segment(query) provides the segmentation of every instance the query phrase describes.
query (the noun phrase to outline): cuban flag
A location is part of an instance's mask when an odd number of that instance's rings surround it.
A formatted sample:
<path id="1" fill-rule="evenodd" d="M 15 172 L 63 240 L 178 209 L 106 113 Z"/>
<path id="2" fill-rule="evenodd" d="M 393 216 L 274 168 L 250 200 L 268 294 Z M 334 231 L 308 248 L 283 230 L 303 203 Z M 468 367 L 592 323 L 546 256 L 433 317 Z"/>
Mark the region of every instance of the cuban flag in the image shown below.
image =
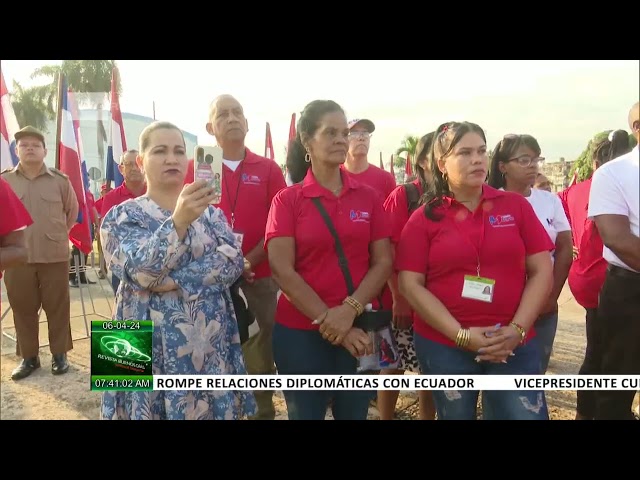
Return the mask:
<path id="1" fill-rule="evenodd" d="M 73 106 L 69 98 L 66 79 L 62 78 L 62 97 L 60 103 L 61 107 L 58 117 L 60 129 L 58 168 L 68 176 L 77 198 L 79 206 L 79 212 L 77 222 L 72 228 L 69 234 L 70 241 L 81 251 L 88 255 L 92 249 L 92 243 L 90 229 L 90 221 L 85 192 L 77 133 L 74 125 Z"/>
<path id="2" fill-rule="evenodd" d="M 265 146 L 265 150 L 264 157 L 269 159 L 274 160 L 274 151 L 271 134 L 269 122 L 266 122 L 266 129 Z"/>
<path id="3" fill-rule="evenodd" d="M 123 121 L 116 87 L 117 83 L 117 70 L 115 67 L 112 72 L 110 97 L 111 99 L 111 110 L 110 133 L 107 153 L 106 170 L 106 181 L 109 185 L 113 180 L 115 187 L 121 186 L 124 180 L 118 168 L 118 163 L 123 152 L 127 150 Z"/>
<path id="4" fill-rule="evenodd" d="M 3 75 L 0 71 L 1 86 L 0 84 L 0 98 L 1 102 L 0 115 L 0 171 L 16 166 L 19 160 L 16 153 L 16 147 L 14 137 L 15 133 L 20 130 L 13 108 L 11 104 L 10 98 Z"/>

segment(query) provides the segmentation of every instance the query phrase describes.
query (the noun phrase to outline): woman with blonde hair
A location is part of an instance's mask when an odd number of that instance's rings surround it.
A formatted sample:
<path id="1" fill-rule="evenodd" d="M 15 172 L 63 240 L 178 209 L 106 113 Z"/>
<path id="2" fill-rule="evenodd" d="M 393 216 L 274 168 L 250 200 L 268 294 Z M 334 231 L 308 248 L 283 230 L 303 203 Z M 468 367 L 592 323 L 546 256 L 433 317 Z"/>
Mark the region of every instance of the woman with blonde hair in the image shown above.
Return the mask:
<path id="1" fill-rule="evenodd" d="M 188 161 L 182 132 L 172 123 L 155 121 L 140 134 L 138 164 L 148 181 L 146 194 L 113 207 L 106 215 L 101 226 L 102 243 L 108 267 L 122 280 L 117 294 L 114 320 L 152 320 L 153 326 L 153 375 L 227 375 L 246 374 L 230 287 L 242 274 L 244 266 L 242 252 L 222 212 L 210 205 L 215 195 L 212 187 L 202 180 L 184 185 Z M 108 391 L 103 394 L 102 415 L 103 419 L 238 419 L 255 413 L 255 401 L 252 392 L 226 390 L 222 391 Z"/>

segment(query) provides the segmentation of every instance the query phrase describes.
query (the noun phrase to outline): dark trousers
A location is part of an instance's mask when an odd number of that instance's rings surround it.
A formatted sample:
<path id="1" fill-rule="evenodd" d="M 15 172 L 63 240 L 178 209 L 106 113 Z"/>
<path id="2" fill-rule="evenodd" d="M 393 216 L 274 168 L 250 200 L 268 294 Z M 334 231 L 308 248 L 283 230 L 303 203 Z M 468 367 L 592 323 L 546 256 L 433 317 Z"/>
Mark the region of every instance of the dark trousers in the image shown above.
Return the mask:
<path id="1" fill-rule="evenodd" d="M 586 310 L 586 347 L 584 360 L 579 371 L 579 375 L 601 375 L 600 366 L 602 359 L 602 336 L 601 332 L 602 327 L 597 318 L 597 308 L 590 308 Z M 593 390 L 577 390 L 577 413 L 587 419 L 593 419 L 595 416 L 595 409 L 596 395 L 597 391 Z"/>
<path id="2" fill-rule="evenodd" d="M 69 285 L 67 280 L 68 270 L 68 262 L 64 262 L 28 264 L 9 269 L 5 273 L 5 283 L 9 302 L 13 311 L 14 321 L 17 339 L 16 354 L 25 359 L 36 357 L 39 352 L 39 310 L 42 306 L 47 319 L 50 350 L 53 355 L 65 353 L 73 348 L 70 324 L 70 298 Z"/>
<path id="3" fill-rule="evenodd" d="M 617 267 L 609 266 L 601 293 L 596 317 L 598 328 L 596 335 L 601 336 L 602 346 L 602 358 L 600 366 L 600 375 L 640 375 L 640 273 L 636 273 Z M 596 392 L 595 420 L 633 420 L 632 403 L 636 392 L 632 390 L 604 390 Z"/>

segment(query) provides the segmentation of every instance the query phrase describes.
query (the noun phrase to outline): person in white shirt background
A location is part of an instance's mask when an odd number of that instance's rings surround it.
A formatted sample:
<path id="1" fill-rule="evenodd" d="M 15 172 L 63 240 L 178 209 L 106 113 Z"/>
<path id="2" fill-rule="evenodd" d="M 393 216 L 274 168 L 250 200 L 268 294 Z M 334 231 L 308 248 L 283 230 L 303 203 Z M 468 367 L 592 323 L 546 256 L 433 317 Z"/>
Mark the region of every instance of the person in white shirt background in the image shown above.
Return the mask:
<path id="1" fill-rule="evenodd" d="M 603 242 L 603 257 L 608 263 L 605 281 L 600 294 L 597 315 L 601 335 L 602 357 L 600 364 L 600 375 L 640 375 L 640 229 L 639 225 L 640 207 L 640 173 L 638 144 L 631 152 L 609 162 L 596 170 L 592 178 L 587 217 L 595 222 Z M 595 420 L 633 419 L 632 406 L 635 392 L 628 390 L 603 390 L 596 393 Z M 636 103 L 629 112 L 629 126 L 637 142 L 640 143 L 640 103 Z"/>
<path id="2" fill-rule="evenodd" d="M 542 150 L 534 136 L 510 134 L 505 136 L 496 146 L 493 153 L 488 182 L 490 186 L 523 195 L 531 204 L 536 214 L 555 246 L 552 256 L 554 263 L 554 285 L 547 303 L 534 325 L 542 350 L 541 355 L 542 361 L 540 374 L 544 374 L 548 366 L 556 333 L 558 321 L 558 299 L 567 278 L 572 261 L 572 241 L 571 228 L 560 200 L 556 195 L 545 190 L 532 188 L 537 179 L 539 162 L 545 160 L 540 155 Z"/>

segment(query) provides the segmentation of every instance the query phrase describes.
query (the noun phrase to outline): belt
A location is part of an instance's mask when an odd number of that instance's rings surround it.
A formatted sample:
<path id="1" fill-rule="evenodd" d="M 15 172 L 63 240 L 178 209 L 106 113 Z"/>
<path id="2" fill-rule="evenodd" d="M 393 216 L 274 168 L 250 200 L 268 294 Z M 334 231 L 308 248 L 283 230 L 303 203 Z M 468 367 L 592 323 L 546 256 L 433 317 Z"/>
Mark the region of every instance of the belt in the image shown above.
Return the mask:
<path id="1" fill-rule="evenodd" d="M 621 277 L 636 280 L 640 280 L 640 272 L 636 272 L 614 265 L 609 264 L 607 268 L 608 273 L 613 276 Z"/>

